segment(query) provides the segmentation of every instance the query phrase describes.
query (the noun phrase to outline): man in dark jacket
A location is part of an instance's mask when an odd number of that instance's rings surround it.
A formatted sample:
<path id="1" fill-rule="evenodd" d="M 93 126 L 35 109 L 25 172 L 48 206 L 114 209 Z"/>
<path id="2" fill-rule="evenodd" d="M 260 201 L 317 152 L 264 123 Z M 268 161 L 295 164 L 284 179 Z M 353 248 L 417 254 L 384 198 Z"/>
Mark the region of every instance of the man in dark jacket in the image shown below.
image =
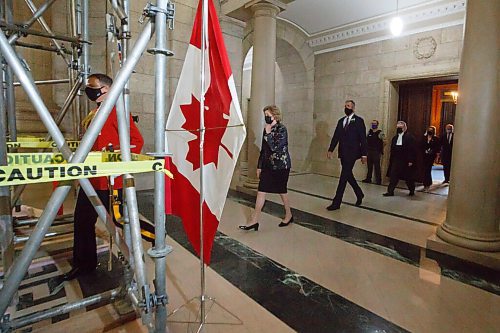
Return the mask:
<path id="1" fill-rule="evenodd" d="M 366 178 L 361 182 L 367 183 L 371 183 L 373 168 L 375 171 L 375 176 L 376 184 L 381 185 L 381 157 L 383 154 L 384 141 L 385 137 L 384 133 L 378 128 L 379 124 L 378 120 L 373 119 L 371 123 L 371 127 L 367 134 L 367 149 L 368 153 L 367 158 L 367 165 L 368 169 Z"/>
<path id="2" fill-rule="evenodd" d="M 362 118 L 354 114 L 355 103 L 352 99 L 345 102 L 345 107 L 344 111 L 346 116 L 339 119 L 327 153 L 328 160 L 333 157 L 333 152 L 338 144 L 339 145 L 338 156 L 340 158 L 342 167 L 340 178 L 335 197 L 333 199 L 332 204 L 327 207 L 328 211 L 339 209 L 341 204 L 347 182 L 351 185 L 357 197 L 356 206 L 360 206 L 364 197 L 363 193 L 355 179 L 352 170 L 356 161 L 361 158 L 363 164 L 366 164 L 367 156 L 366 127 Z"/>
<path id="3" fill-rule="evenodd" d="M 451 164 L 452 152 L 454 136 L 454 128 L 452 124 L 446 124 L 446 132 L 443 136 L 441 142 L 441 152 L 440 156 L 443 166 L 444 174 L 445 180 L 444 178 L 443 184 L 449 183 L 450 177 Z"/>
<path id="4" fill-rule="evenodd" d="M 414 137 L 408 132 L 406 123 L 402 121 L 398 121 L 397 126 L 397 133 L 393 138 L 391 144 L 391 153 L 388 172 L 387 174 L 390 178 L 390 183 L 387 192 L 382 195 L 385 196 L 393 196 L 395 187 L 396 187 L 400 179 L 406 180 L 409 191 L 409 195 L 413 196 L 415 192 L 415 184 L 414 179 L 416 156 L 416 142 Z"/>

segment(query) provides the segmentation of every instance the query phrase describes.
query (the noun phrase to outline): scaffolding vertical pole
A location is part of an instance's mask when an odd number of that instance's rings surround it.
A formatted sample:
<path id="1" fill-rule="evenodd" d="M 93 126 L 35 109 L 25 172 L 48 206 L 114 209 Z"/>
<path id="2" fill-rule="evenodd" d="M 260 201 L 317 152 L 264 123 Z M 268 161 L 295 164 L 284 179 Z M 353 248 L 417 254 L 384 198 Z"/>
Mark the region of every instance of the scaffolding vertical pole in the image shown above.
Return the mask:
<path id="1" fill-rule="evenodd" d="M 14 79 L 14 75 L 11 67 L 7 63 L 5 70 L 6 96 L 5 94 L 7 114 L 8 124 L 8 130 L 10 141 L 17 141 L 17 131 L 15 106 L 15 102 Z M 8 24 L 13 24 L 13 0 L 5 0 L 5 19 Z"/>
<path id="2" fill-rule="evenodd" d="M 120 63 L 121 67 L 127 60 L 129 49 L 130 32 L 129 19 L 129 0 L 123 0 L 123 10 L 126 17 L 125 21 L 123 21 L 121 26 L 122 30 L 122 35 L 120 36 L 122 51 L 122 59 Z M 123 215 L 123 233 L 125 241 L 130 249 L 132 245 L 130 223 L 126 200 L 126 194 L 127 193 L 123 192 L 123 208 L 124 206 Z M 123 92 L 124 111 L 127 120 L 131 119 L 130 118 L 130 102 L 129 81 L 127 81 L 124 87 Z M 134 259 L 132 255 L 129 260 L 130 269 L 134 270 Z M 125 269 L 129 269 L 126 266 Z"/>
<path id="3" fill-rule="evenodd" d="M 81 0 L 81 6 L 82 4 L 81 11 L 81 38 L 86 41 L 88 41 L 90 36 L 89 35 L 89 0 Z M 89 56 L 90 58 L 90 45 L 87 43 L 83 43 L 82 47 L 81 60 L 81 73 L 83 76 L 83 81 L 85 86 L 87 84 L 87 80 L 91 70 Z M 78 117 L 79 121 L 88 111 L 89 107 L 89 102 L 84 94 L 80 93 L 81 97 L 78 113 Z M 80 130 L 80 126 L 78 126 L 78 136 Z"/>
<path id="4" fill-rule="evenodd" d="M 69 13 L 68 20 L 71 37 L 78 38 L 80 29 L 79 25 L 82 21 L 79 19 L 81 12 L 81 8 L 79 0 L 68 0 L 67 5 L 68 3 Z M 69 66 L 68 71 L 70 82 L 69 86 L 72 87 L 80 74 L 80 63 L 78 46 L 75 43 L 72 48 L 71 63 Z M 81 114 L 80 111 L 80 101 L 77 97 L 72 104 L 73 128 L 73 136 L 75 140 L 79 139 L 81 134 L 80 129 Z M 86 80 L 83 81 L 86 85 Z"/>
<path id="5" fill-rule="evenodd" d="M 8 186 L 0 186 L 0 250 L 2 254 L 2 261 L 4 276 L 4 280 L 12 264 L 14 257 L 14 245 L 11 202 L 10 194 L 10 190 Z M 6 121 L 7 123 L 6 115 L 4 94 L 3 81 L 3 58 L 0 54 L 1 81 L 0 98 L 0 113 L 2 116 L 0 119 L 0 165 L 7 165 L 6 131 Z"/>
<path id="6" fill-rule="evenodd" d="M 155 15 L 155 28 L 156 32 L 155 55 L 155 139 L 155 153 L 159 158 L 164 158 L 166 153 L 165 136 L 165 130 L 167 95 L 166 83 L 167 75 L 167 15 L 166 13 L 169 0 L 157 0 L 157 4 L 158 10 Z M 166 281 L 166 255 L 168 251 L 165 241 L 166 232 L 165 223 L 165 175 L 155 172 L 154 201 L 155 243 L 155 249 L 149 252 L 154 254 L 153 257 L 155 264 L 155 291 L 157 299 L 161 301 L 157 303 L 155 319 L 155 332 L 161 333 L 166 332 L 166 323 L 167 315 L 166 306 L 167 302 Z"/>

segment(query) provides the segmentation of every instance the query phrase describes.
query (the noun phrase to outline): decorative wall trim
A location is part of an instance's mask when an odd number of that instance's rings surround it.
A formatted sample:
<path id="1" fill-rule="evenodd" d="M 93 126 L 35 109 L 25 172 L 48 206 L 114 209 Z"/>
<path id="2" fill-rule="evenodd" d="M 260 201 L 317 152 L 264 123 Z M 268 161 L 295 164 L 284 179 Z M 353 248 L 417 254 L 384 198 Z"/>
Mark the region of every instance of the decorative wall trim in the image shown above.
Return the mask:
<path id="1" fill-rule="evenodd" d="M 313 53 L 316 55 L 335 51 L 349 48 L 368 44 L 386 40 L 393 39 L 394 37 L 390 35 L 382 35 L 384 36 L 377 37 L 356 42 L 348 43 L 333 47 L 318 50 Z M 453 26 L 464 24 L 464 20 L 456 20 L 440 24 L 428 26 L 423 27 L 418 29 L 407 30 L 399 37 L 402 37 L 410 35 L 434 30 L 441 29 Z"/>
<path id="2" fill-rule="evenodd" d="M 395 14 L 385 15 L 384 19 L 374 22 L 358 26 L 351 26 L 350 28 L 339 30 L 335 30 L 329 33 L 308 40 L 309 46 L 312 47 L 316 47 L 337 42 L 378 32 L 389 30 L 390 21 Z M 443 4 L 399 16 L 402 18 L 406 25 L 417 23 L 447 16 L 465 11 L 466 1 L 464 0 L 458 0 L 447 4 Z"/>

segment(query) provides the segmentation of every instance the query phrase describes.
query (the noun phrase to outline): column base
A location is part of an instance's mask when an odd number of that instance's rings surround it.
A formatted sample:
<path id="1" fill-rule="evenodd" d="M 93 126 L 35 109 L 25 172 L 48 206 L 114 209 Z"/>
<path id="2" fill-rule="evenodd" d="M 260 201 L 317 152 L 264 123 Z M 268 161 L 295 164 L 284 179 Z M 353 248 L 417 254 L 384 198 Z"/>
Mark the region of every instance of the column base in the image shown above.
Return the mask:
<path id="1" fill-rule="evenodd" d="M 241 162 L 240 167 L 240 181 L 241 183 L 245 183 L 248 177 L 248 162 Z"/>
<path id="2" fill-rule="evenodd" d="M 465 248 L 478 251 L 489 252 L 500 252 L 500 233 L 496 233 L 489 235 L 474 235 L 468 234 L 462 231 L 449 226 L 445 223 L 437 227 L 436 235 L 443 240 L 451 244 L 459 246 Z"/>
<path id="3" fill-rule="evenodd" d="M 254 178 L 252 178 L 247 176 L 246 180 L 243 184 L 244 187 L 252 189 L 256 189 L 258 188 L 259 180 Z"/>

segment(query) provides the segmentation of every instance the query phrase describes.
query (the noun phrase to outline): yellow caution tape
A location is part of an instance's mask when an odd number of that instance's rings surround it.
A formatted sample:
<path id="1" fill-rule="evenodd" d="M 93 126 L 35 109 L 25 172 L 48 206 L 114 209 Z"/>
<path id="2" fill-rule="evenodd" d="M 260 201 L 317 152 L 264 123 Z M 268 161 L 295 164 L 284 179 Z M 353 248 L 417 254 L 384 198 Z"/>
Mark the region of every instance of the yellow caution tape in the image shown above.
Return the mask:
<path id="1" fill-rule="evenodd" d="M 163 172 L 172 179 L 174 174 L 164 168 L 164 160 L 139 160 L 141 161 L 123 162 L 92 162 L 65 164 L 48 164 L 26 165 L 12 165 L 0 167 L 0 186 L 8 186 L 28 184 L 56 181 L 64 181 L 115 175 L 140 173 L 156 171 L 157 172 Z"/>
<path id="2" fill-rule="evenodd" d="M 58 153 L 7 153 L 7 165 L 27 165 L 50 164 L 60 164 L 67 163 L 62 154 Z M 113 162 L 120 162 L 122 161 L 120 153 L 108 152 L 90 152 L 87 157 L 84 163 Z M 132 152 L 131 157 L 132 161 L 143 161 L 154 160 L 154 157 L 138 154 L 133 154 Z"/>
<path id="3" fill-rule="evenodd" d="M 24 138 L 20 138 L 16 141 L 10 141 L 6 143 L 7 148 L 28 148 L 49 149 L 58 148 L 56 143 L 53 141 L 47 141 L 33 140 L 28 140 Z M 71 148 L 78 148 L 80 141 L 66 141 L 70 149 Z"/>
<path id="4" fill-rule="evenodd" d="M 27 136 L 23 137 L 17 137 L 16 141 L 21 142 L 33 142 L 31 141 L 38 142 L 42 142 L 46 141 L 45 138 L 41 137 L 38 137 Z"/>

